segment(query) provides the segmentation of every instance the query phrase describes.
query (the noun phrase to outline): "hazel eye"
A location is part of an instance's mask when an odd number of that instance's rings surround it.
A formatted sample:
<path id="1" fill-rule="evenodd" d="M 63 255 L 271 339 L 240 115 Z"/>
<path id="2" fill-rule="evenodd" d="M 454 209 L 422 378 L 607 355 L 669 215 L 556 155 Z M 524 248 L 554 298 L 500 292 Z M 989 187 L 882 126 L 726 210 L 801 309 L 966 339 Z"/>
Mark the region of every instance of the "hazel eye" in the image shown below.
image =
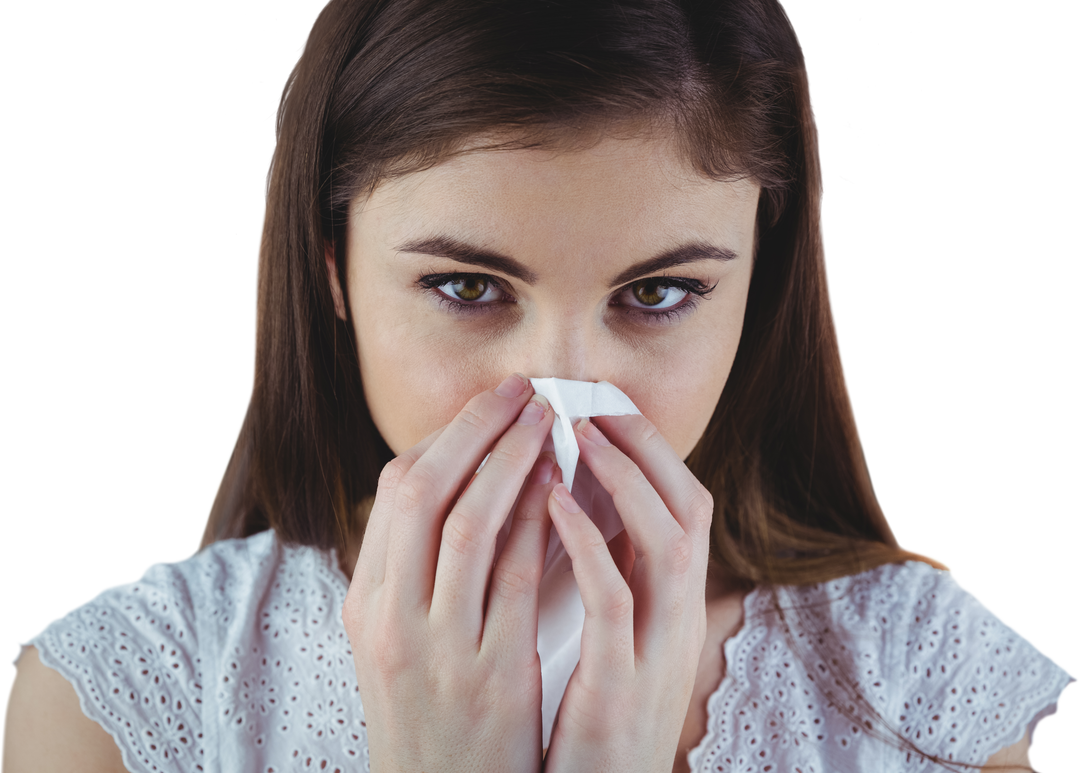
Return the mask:
<path id="1" fill-rule="evenodd" d="M 690 290 L 677 286 L 673 283 L 667 284 L 658 276 L 653 276 L 652 279 L 636 282 L 627 289 L 634 298 L 645 303 L 644 309 L 654 310 L 661 309 L 670 309 L 674 304 L 690 295 Z M 658 305 L 668 299 L 674 291 L 675 297 L 673 302 L 664 307 Z"/>
<path id="2" fill-rule="evenodd" d="M 481 301 L 491 287 L 496 287 L 495 283 L 489 281 L 490 277 L 474 274 L 459 274 L 454 277 L 454 280 L 442 285 L 437 289 L 448 287 L 453 289 L 453 293 L 459 297 L 456 299 L 470 303 L 476 303 Z M 476 285 L 480 286 L 480 289 L 476 289 Z"/>

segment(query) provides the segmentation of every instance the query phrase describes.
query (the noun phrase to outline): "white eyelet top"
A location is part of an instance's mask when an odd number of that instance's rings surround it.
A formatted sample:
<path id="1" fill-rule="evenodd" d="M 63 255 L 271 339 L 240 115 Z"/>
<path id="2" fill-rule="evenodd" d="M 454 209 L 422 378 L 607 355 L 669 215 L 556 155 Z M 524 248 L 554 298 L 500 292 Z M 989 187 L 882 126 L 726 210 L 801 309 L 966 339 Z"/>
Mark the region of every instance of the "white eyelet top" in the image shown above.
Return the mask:
<path id="1" fill-rule="evenodd" d="M 112 589 L 52 624 L 32 641 L 44 663 L 72 682 L 84 713 L 113 735 L 129 771 L 259 773 L 298 771 L 345 773 L 368 769 L 366 731 L 350 647 L 340 616 L 348 585 L 333 552 L 283 545 L 271 531 L 217 543 L 183 562 L 153 566 L 139 582 Z M 708 702 L 707 733 L 688 758 L 693 772 L 746 772 L 931 771 L 937 766 L 902 742 L 906 738 L 924 753 L 977 765 L 1018 740 L 1054 708 L 1070 677 L 982 607 L 945 572 L 911 561 L 812 586 L 753 589 L 746 598 L 743 628 L 724 643 L 726 674 Z M 821 654 L 809 648 L 820 640 L 829 648 Z"/>

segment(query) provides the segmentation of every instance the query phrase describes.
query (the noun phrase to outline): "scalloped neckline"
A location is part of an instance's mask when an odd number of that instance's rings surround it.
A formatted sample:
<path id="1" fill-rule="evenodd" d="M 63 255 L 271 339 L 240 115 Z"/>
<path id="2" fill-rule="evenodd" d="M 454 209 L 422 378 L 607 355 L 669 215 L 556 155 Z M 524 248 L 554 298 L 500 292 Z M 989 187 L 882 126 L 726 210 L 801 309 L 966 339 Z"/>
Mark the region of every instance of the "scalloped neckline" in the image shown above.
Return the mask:
<path id="1" fill-rule="evenodd" d="M 710 693 L 706 701 L 706 715 L 705 732 L 698 744 L 689 750 L 687 754 L 688 767 L 692 773 L 695 769 L 710 741 L 713 741 L 715 723 L 714 718 L 714 709 L 719 706 L 718 696 L 726 690 L 730 690 L 734 682 L 730 666 L 733 654 L 740 640 L 748 634 L 752 608 L 751 603 L 762 589 L 762 585 L 755 585 L 742 598 L 742 622 L 736 631 L 726 638 L 721 645 L 724 658 L 724 673 L 716 689 Z"/>

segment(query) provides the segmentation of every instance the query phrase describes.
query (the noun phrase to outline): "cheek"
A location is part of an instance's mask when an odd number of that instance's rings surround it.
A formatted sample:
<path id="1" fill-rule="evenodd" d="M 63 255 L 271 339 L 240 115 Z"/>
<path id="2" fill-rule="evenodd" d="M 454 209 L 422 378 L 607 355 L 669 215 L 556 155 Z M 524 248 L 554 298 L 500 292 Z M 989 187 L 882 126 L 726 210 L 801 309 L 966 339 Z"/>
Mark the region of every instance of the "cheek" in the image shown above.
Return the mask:
<path id="1" fill-rule="evenodd" d="M 450 422 L 473 396 L 496 385 L 506 375 L 494 357 L 473 356 L 459 348 L 448 346 L 437 337 L 417 335 L 416 324 L 385 325 L 376 320 L 363 320 L 355 317 L 360 332 L 357 337 L 360 363 L 366 401 L 377 428 L 392 451 L 397 455 L 410 448 L 432 432 Z"/>
<path id="2" fill-rule="evenodd" d="M 685 360 L 650 376 L 626 379 L 624 389 L 641 411 L 657 428 L 682 459 L 687 457 L 703 434 L 718 402 L 732 364 L 737 343 L 737 337 L 733 344 L 718 351 L 714 348 L 711 358 L 692 361 Z"/>
<path id="3" fill-rule="evenodd" d="M 683 460 L 689 455 L 706 430 L 726 383 L 740 341 L 745 298 L 736 292 L 722 308 L 722 313 L 712 314 L 690 334 L 678 338 L 675 345 L 634 359 L 637 368 L 620 372 L 618 379 L 608 378 L 627 393 L 646 417 L 657 427 Z"/>

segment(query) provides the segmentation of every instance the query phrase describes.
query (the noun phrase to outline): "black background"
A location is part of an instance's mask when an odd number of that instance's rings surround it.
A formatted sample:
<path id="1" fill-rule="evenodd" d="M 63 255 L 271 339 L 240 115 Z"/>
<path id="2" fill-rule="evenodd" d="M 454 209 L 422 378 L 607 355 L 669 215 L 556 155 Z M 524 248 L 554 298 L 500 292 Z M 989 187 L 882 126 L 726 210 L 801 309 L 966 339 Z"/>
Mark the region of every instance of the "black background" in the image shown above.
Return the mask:
<path id="1" fill-rule="evenodd" d="M 34 143 L 12 147 L 11 162 L 25 164 L 32 199 L 18 202 L 35 232 L 31 247 L 14 250 L 9 308 L 15 440 L 3 556 L 6 580 L 5 641 L 24 636 L 105 585 L 134 577 L 150 560 L 190 554 L 246 395 L 251 337 L 252 260 L 271 125 L 263 122 L 318 4 L 225 3 L 199 16 L 132 15 L 108 45 L 74 28 L 71 97 L 48 85 L 35 85 L 40 110 L 52 117 L 16 131 L 38 133 Z M 787 2 L 807 49 L 822 130 L 827 186 L 826 229 L 840 329 L 859 415 L 881 495 L 901 541 L 948 559 L 960 577 L 1004 617 L 1074 670 L 1080 665 L 1066 612 L 1076 605 L 1075 571 L 1067 569 L 1078 531 L 1058 491 L 1066 477 L 1058 436 L 1066 426 L 1059 350 L 1030 288 L 1035 274 L 1013 245 L 1025 241 L 1025 225 L 1009 216 L 998 164 L 988 159 L 983 113 L 972 107 L 973 73 L 986 59 L 968 19 L 935 16 L 934 5 L 817 3 Z M 1034 759 L 1042 770 L 1064 770 L 1069 711 L 1042 727 Z"/>

